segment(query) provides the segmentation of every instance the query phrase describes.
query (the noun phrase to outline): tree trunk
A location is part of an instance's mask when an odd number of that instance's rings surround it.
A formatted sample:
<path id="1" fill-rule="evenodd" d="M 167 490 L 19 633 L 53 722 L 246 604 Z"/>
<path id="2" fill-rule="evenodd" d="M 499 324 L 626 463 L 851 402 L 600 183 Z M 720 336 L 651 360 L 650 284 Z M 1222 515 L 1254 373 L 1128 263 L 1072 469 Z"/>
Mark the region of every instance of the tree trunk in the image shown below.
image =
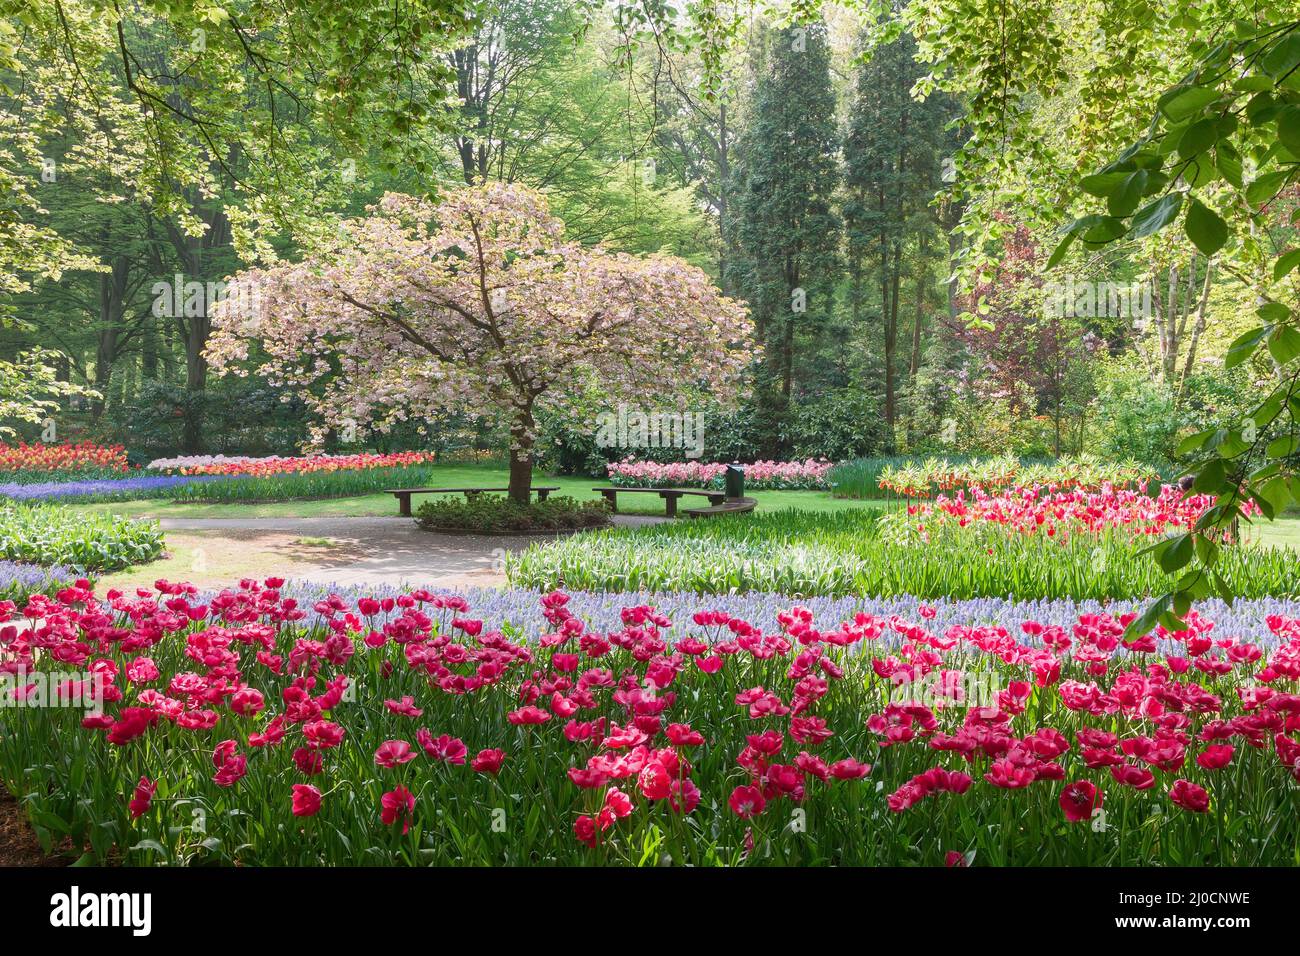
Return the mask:
<path id="1" fill-rule="evenodd" d="M 108 390 L 115 363 L 118 357 L 124 311 L 126 290 L 130 269 L 130 260 L 124 256 L 119 256 L 113 262 L 111 272 L 99 274 L 100 304 L 95 366 L 95 386 L 100 395 L 91 406 L 94 419 L 98 421 L 109 398 Z"/>
<path id="2" fill-rule="evenodd" d="M 782 376 L 781 393 L 787 407 L 792 391 L 794 323 L 793 316 L 787 318 L 782 344 Z"/>
<path id="3" fill-rule="evenodd" d="M 1211 287 L 1214 264 L 1212 259 L 1207 261 L 1202 291 L 1196 310 L 1196 319 L 1191 334 L 1187 353 L 1179 383 L 1179 393 L 1182 393 L 1187 377 L 1192 371 L 1196 359 L 1199 343 L 1207 325 L 1206 311 Z"/>
<path id="4" fill-rule="evenodd" d="M 719 107 L 719 129 L 717 159 L 718 187 L 719 269 L 719 279 L 724 292 L 729 295 L 733 294 L 728 272 L 729 260 L 729 243 L 731 239 L 728 217 L 728 198 L 730 189 L 729 150 L 726 104 L 722 103 Z"/>
<path id="5" fill-rule="evenodd" d="M 203 353 L 208 334 L 210 321 L 206 316 L 189 320 L 195 324 L 185 342 L 187 372 L 186 383 L 187 393 L 191 401 L 203 402 L 207 376 L 207 363 Z M 188 454 L 197 454 L 203 451 L 203 429 L 204 417 L 202 405 L 197 408 L 187 407 L 182 436 L 183 450 Z"/>
<path id="6" fill-rule="evenodd" d="M 141 365 L 141 376 L 144 381 L 149 382 L 157 381 L 159 374 L 159 362 L 158 331 L 152 317 L 148 316 L 143 321 L 144 325 L 142 342 Z"/>
<path id="7" fill-rule="evenodd" d="M 923 236 L 921 241 L 916 288 L 916 297 L 911 352 L 909 364 L 909 385 L 914 386 L 919 369 L 921 358 L 922 331 L 930 273 L 928 258 L 929 253 L 928 244 Z"/>
<path id="8" fill-rule="evenodd" d="M 186 368 L 186 383 L 188 403 L 182 435 L 182 446 L 185 453 L 194 455 L 203 451 L 204 402 L 208 368 L 204 353 L 211 330 L 210 305 L 205 299 L 202 314 L 197 316 L 174 316 L 174 325 L 185 346 Z M 214 277 L 206 274 L 205 253 L 230 242 L 230 224 L 222 208 L 218 207 L 213 211 L 197 210 L 209 227 L 202 237 L 187 236 L 170 220 L 163 221 L 183 270 L 183 277 L 201 281 Z"/>
<path id="9" fill-rule="evenodd" d="M 893 447 L 893 430 L 896 422 L 897 412 L 896 393 L 897 389 L 896 380 L 898 320 L 901 278 L 901 243 L 894 246 L 892 270 L 888 292 L 887 314 L 885 328 L 885 418 L 890 431 L 890 447 Z"/>
<path id="10" fill-rule="evenodd" d="M 1174 265 L 1169 268 L 1168 294 L 1161 312 L 1161 369 L 1163 382 L 1172 386 L 1179 348 L 1178 335 L 1178 297 L 1182 278 L 1178 267 Z"/>
<path id="11" fill-rule="evenodd" d="M 533 465 L 532 452 L 534 441 L 533 435 L 535 423 L 530 409 L 525 409 L 518 412 L 515 422 L 511 425 L 511 444 L 508 495 L 510 500 L 527 505 L 531 499 L 531 482 Z"/>

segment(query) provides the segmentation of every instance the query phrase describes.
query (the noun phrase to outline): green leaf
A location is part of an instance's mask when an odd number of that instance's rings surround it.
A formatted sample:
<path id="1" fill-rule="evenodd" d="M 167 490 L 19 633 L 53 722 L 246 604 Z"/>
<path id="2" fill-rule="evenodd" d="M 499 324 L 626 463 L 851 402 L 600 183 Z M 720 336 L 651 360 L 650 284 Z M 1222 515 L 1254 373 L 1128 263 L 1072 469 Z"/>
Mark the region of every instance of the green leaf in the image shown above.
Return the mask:
<path id="1" fill-rule="evenodd" d="M 1198 121 L 1187 128 L 1178 140 L 1177 149 L 1180 158 L 1185 160 L 1195 157 L 1212 147 L 1220 137 L 1218 122 L 1213 118 L 1207 118 Z"/>
<path id="2" fill-rule="evenodd" d="M 1167 613 L 1172 603 L 1172 595 L 1164 595 L 1150 604 L 1145 610 L 1128 625 L 1123 636 L 1125 640 L 1130 640 L 1150 633 L 1159 619 Z"/>
<path id="3" fill-rule="evenodd" d="M 1253 180 L 1246 188 L 1246 199 L 1252 205 L 1258 206 L 1268 204 L 1284 185 L 1291 174 L 1289 170 L 1283 170 L 1262 175 Z"/>
<path id="4" fill-rule="evenodd" d="M 1288 33 L 1276 44 L 1268 52 L 1260 61 L 1262 68 L 1271 76 L 1276 78 L 1286 75 L 1300 65 L 1300 32 L 1293 30 Z"/>
<path id="5" fill-rule="evenodd" d="M 1262 485 L 1259 491 L 1260 496 L 1271 504 L 1275 513 L 1279 513 L 1291 503 L 1293 499 L 1289 483 L 1286 479 L 1278 477 L 1271 480 Z"/>
<path id="6" fill-rule="evenodd" d="M 1162 98 L 1159 108 L 1172 121 L 1179 122 L 1202 110 L 1219 99 L 1221 95 L 1218 91 L 1204 87 L 1190 87 L 1177 91 L 1166 99 Z"/>
<path id="7" fill-rule="evenodd" d="M 1290 325 L 1279 325 L 1273 331 L 1268 340 L 1268 349 L 1275 361 L 1280 365 L 1285 365 L 1300 355 L 1300 331 Z"/>
<path id="8" fill-rule="evenodd" d="M 1200 251 L 1207 256 L 1212 255 L 1224 246 L 1228 237 L 1228 227 L 1221 217 L 1198 200 L 1192 197 L 1185 222 L 1185 229 L 1188 236 Z"/>
<path id="9" fill-rule="evenodd" d="M 1273 273 L 1274 281 L 1280 280 L 1286 275 L 1300 265 L 1300 249 L 1295 249 L 1279 257 L 1275 264 Z"/>
<path id="10" fill-rule="evenodd" d="M 1170 540 L 1170 545 L 1160 553 L 1158 560 L 1161 567 L 1166 573 L 1173 573 L 1187 565 L 1192 559 L 1194 545 L 1190 534 L 1184 534 Z"/>
<path id="11" fill-rule="evenodd" d="M 1083 177 L 1080 181 L 1081 188 L 1092 195 L 1103 198 L 1109 195 L 1117 189 L 1128 179 L 1131 174 L 1124 172 L 1104 172 Z"/>
<path id="12" fill-rule="evenodd" d="M 1063 259 L 1074 241 L 1076 237 L 1075 233 L 1069 232 L 1057 246 L 1046 263 L 1045 270 L 1050 270 L 1060 263 Z"/>
<path id="13" fill-rule="evenodd" d="M 1272 89 L 1274 84 L 1269 78 L 1258 75 L 1250 75 L 1239 79 L 1234 82 L 1233 88 L 1243 92 L 1259 92 Z"/>
<path id="14" fill-rule="evenodd" d="M 1198 493 L 1215 493 L 1219 491 L 1226 479 L 1226 468 L 1221 458 L 1216 458 L 1207 462 L 1196 476 L 1192 486 Z"/>
<path id="15" fill-rule="evenodd" d="M 1131 235 L 1135 239 L 1143 238 L 1163 228 L 1176 218 L 1181 208 L 1182 194 L 1172 193 L 1146 206 L 1134 216 Z"/>
<path id="16" fill-rule="evenodd" d="M 1224 369 L 1232 369 L 1242 364 L 1250 358 L 1268 334 L 1269 326 L 1262 326 L 1242 334 L 1232 342 L 1225 356 Z"/>
<path id="17" fill-rule="evenodd" d="M 1271 324 L 1286 322 L 1291 317 L 1291 310 L 1283 304 L 1278 302 L 1268 302 L 1256 309 L 1256 314 L 1265 321 Z"/>
<path id="18" fill-rule="evenodd" d="M 1294 454 L 1300 446 L 1300 438 L 1294 435 L 1287 435 L 1271 440 L 1265 448 L 1266 456 L 1273 459 L 1284 458 Z"/>
<path id="19" fill-rule="evenodd" d="M 1221 142 L 1216 148 L 1214 165 L 1220 176 L 1238 190 L 1243 189 L 1243 170 L 1240 158 L 1225 149 L 1226 143 Z"/>
<path id="20" fill-rule="evenodd" d="M 1214 436 L 1216 429 L 1210 429 L 1196 433 L 1185 438 L 1178 445 L 1175 453 L 1177 457 L 1182 457 L 1190 454 L 1205 445 L 1210 438 Z"/>
<path id="21" fill-rule="evenodd" d="M 1149 194 L 1148 186 L 1153 176 L 1148 170 L 1140 169 L 1125 177 L 1119 188 L 1111 193 L 1108 200 L 1108 210 L 1112 216 L 1125 217 L 1133 213 L 1144 195 Z"/>
<path id="22" fill-rule="evenodd" d="M 1123 236 L 1126 230 L 1124 222 L 1120 219 L 1109 216 L 1100 217 L 1081 237 L 1085 243 L 1100 245 L 1105 244 Z"/>
<path id="23" fill-rule="evenodd" d="M 1250 450 L 1252 444 L 1246 441 L 1239 430 L 1229 430 L 1218 446 L 1220 456 L 1225 459 L 1234 459 Z"/>
<path id="24" fill-rule="evenodd" d="M 1288 107 L 1279 114 L 1277 121 L 1277 135 L 1282 144 L 1294 155 L 1300 157 L 1300 106 L 1293 105 Z"/>

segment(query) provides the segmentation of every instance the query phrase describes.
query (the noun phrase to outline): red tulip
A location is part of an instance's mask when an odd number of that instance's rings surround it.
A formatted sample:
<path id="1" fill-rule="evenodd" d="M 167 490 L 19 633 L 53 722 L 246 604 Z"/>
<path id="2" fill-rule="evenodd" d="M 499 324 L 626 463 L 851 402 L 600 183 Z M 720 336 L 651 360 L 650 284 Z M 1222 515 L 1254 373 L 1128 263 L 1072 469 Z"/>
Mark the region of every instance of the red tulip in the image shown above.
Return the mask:
<path id="1" fill-rule="evenodd" d="M 1071 822 L 1082 822 L 1090 819 L 1095 811 L 1103 805 L 1104 795 L 1092 782 L 1080 780 L 1066 786 L 1062 791 L 1059 803 L 1067 819 Z"/>
<path id="2" fill-rule="evenodd" d="M 292 811 L 295 816 L 304 817 L 314 816 L 319 810 L 321 806 L 321 793 L 316 787 L 304 784 L 295 784 L 292 788 Z"/>

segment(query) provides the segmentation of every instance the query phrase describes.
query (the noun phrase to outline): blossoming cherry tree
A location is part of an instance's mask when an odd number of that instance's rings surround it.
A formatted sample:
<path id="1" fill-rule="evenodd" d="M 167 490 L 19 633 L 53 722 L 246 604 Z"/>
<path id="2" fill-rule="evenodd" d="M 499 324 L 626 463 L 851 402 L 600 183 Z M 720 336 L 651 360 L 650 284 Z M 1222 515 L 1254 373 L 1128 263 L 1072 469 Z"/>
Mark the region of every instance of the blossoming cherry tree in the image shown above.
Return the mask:
<path id="1" fill-rule="evenodd" d="M 528 501 L 538 411 L 565 406 L 594 380 L 609 398 L 674 400 L 690 387 L 709 389 L 723 397 L 749 361 L 751 324 L 744 306 L 720 294 L 703 271 L 668 255 L 632 256 L 565 240 L 563 222 L 550 213 L 542 193 L 514 185 L 492 184 L 449 192 L 438 202 L 389 193 L 365 217 L 345 222 L 334 246 L 297 262 L 250 270 L 235 278 L 240 288 L 257 290 L 218 306 L 208 356 L 215 370 L 240 372 L 251 342 L 259 342 L 265 358 L 260 370 L 273 381 L 296 386 L 325 426 L 388 429 L 401 420 L 451 410 L 507 419 L 511 441 L 510 498 Z"/>

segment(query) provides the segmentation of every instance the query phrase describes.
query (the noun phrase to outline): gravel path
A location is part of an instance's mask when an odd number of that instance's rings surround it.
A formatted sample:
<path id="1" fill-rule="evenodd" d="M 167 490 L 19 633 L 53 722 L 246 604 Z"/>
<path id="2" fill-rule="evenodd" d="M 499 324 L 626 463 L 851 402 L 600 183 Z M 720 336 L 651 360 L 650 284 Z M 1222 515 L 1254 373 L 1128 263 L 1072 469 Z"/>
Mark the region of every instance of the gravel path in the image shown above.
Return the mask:
<path id="1" fill-rule="evenodd" d="M 161 518 L 164 531 L 200 533 L 207 547 L 218 548 L 221 542 L 247 556 L 250 569 L 266 565 L 267 551 L 282 548 L 287 537 L 328 543 L 312 551 L 309 562 L 292 568 L 293 578 L 336 584 L 490 585 L 504 583 L 503 563 L 506 552 L 521 550 L 534 541 L 554 540 L 555 535 L 517 536 L 449 535 L 422 531 L 410 518 L 321 516 L 286 518 Z M 630 526 L 658 523 L 668 519 L 637 516 L 614 516 L 615 525 Z"/>

